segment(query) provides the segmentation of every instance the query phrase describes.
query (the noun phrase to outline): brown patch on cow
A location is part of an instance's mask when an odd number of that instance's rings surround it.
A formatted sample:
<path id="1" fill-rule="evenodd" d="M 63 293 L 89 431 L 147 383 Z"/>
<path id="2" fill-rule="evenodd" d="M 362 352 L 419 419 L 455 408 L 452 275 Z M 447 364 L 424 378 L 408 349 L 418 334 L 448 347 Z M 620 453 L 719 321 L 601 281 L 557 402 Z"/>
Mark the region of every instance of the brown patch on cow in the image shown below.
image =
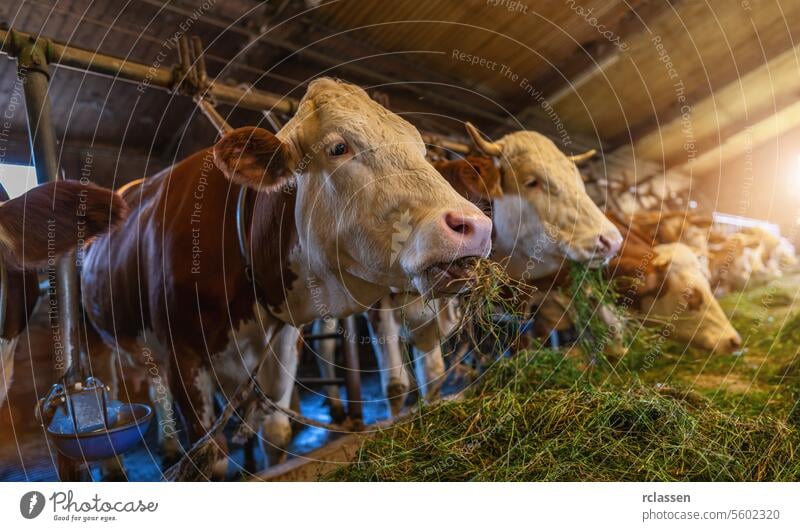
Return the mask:
<path id="1" fill-rule="evenodd" d="M 125 198 L 132 210 L 126 222 L 106 236 L 99 238 L 87 251 L 82 274 L 85 310 L 106 341 L 133 346 L 144 330 L 152 330 L 159 342 L 169 346 L 179 356 L 204 355 L 224 349 L 232 330 L 245 320 L 253 317 L 254 294 L 246 278 L 244 263 L 239 251 L 235 222 L 235 209 L 239 186 L 230 182 L 214 164 L 212 150 L 208 149 L 193 155 L 135 188 L 126 191 Z"/>
<path id="2" fill-rule="evenodd" d="M 244 127 L 235 130 L 224 136 L 213 148 L 214 162 L 227 178 L 235 183 L 266 191 L 275 191 L 291 177 L 293 164 L 289 146 L 267 131 L 257 127 Z"/>
<path id="3" fill-rule="evenodd" d="M 71 251 L 79 244 L 118 225 L 128 212 L 125 202 L 112 191 L 90 184 L 82 184 L 77 181 L 60 181 L 44 184 L 30 190 L 20 197 L 7 201 L 0 206 L 0 238 L 10 254 L 18 263 L 33 267 Z"/>
<path id="4" fill-rule="evenodd" d="M 436 161 L 434 166 L 459 194 L 474 203 L 481 201 L 490 201 L 503 195 L 501 184 L 501 176 L 492 159 L 487 157 L 472 156 L 466 158 L 452 161 Z"/>
<path id="5" fill-rule="evenodd" d="M 35 271 L 21 269 L 16 265 L 6 260 L 5 265 L 7 270 L 8 286 L 8 294 L 5 319 L 0 335 L 3 339 L 11 339 L 18 336 L 25 329 L 39 297 L 38 279 Z"/>
<path id="6" fill-rule="evenodd" d="M 617 256 L 609 262 L 606 268 L 607 275 L 614 279 L 617 290 L 623 303 L 635 309 L 640 307 L 642 299 L 647 296 L 659 298 L 667 293 L 668 286 L 665 282 L 667 264 L 661 266 L 654 262 L 656 257 L 653 239 L 649 237 L 635 225 L 625 223 L 614 216 L 606 214 L 622 234 L 623 238 L 623 244 Z"/>
<path id="7" fill-rule="evenodd" d="M 293 187 L 269 193 L 259 193 L 254 203 L 250 240 L 254 279 L 259 290 L 261 299 L 271 311 L 277 311 L 286 300 L 286 295 L 297 279 L 297 275 L 291 269 L 289 263 L 290 253 L 298 244 L 298 236 L 295 220 L 296 191 Z"/>
<path id="8" fill-rule="evenodd" d="M 12 339 L 18 336 L 25 328 L 34 308 L 39 296 L 37 275 L 32 271 L 26 271 L 22 269 L 13 261 L 8 259 L 0 252 L 0 260 L 3 260 L 6 269 L 8 285 L 2 288 L 8 291 L 5 309 L 5 319 L 0 335 L 4 339 Z M 8 201 L 8 196 L 4 189 L 0 186 L 0 201 Z"/>

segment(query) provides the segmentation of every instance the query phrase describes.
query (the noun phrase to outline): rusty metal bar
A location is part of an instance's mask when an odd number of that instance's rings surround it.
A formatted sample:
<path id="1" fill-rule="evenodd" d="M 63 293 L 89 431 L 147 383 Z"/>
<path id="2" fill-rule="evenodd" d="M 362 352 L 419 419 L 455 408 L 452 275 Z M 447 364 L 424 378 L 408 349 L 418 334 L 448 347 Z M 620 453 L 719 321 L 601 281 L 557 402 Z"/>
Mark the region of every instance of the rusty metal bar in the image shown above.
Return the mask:
<path id="1" fill-rule="evenodd" d="M 347 394 L 348 412 L 348 417 L 356 423 L 363 423 L 363 409 L 361 387 L 361 379 L 359 359 L 358 355 L 357 332 L 355 320 L 355 316 L 351 315 L 343 319 L 344 331 L 344 339 L 345 381 Z"/>
<path id="2" fill-rule="evenodd" d="M 180 73 L 171 68 L 154 65 L 149 65 L 60 43 L 39 37 L 44 56 L 50 65 L 86 71 L 140 84 L 141 90 L 151 87 L 173 92 L 180 81 Z M 216 82 L 209 82 L 208 94 L 216 101 L 252 110 L 272 109 L 285 114 L 293 114 L 297 107 L 297 100 L 256 89 L 236 87 Z M 21 49 L 21 44 L 36 38 L 36 36 L 11 29 L 7 30 L 0 29 L 0 52 L 16 57 Z"/>
<path id="3" fill-rule="evenodd" d="M 47 61 L 50 65 L 94 73 L 129 82 L 138 83 L 142 92 L 150 87 L 174 93 L 180 84 L 183 73 L 174 68 L 154 65 L 149 65 L 68 45 L 40 37 L 41 46 Z M 296 99 L 252 88 L 237 87 L 218 82 L 210 81 L 208 85 L 207 96 L 216 102 L 256 111 L 270 110 L 289 115 L 296 113 L 298 103 Z M 7 30 L 0 29 L 0 52 L 12 56 L 18 55 L 21 43 L 37 37 L 30 34 L 11 29 Z M 469 144 L 444 139 L 437 135 L 423 134 L 423 138 L 427 142 L 457 153 L 466 154 L 473 150 Z"/>
<path id="4" fill-rule="evenodd" d="M 49 99 L 49 68 L 44 42 L 31 38 L 16 38 L 15 48 L 19 76 L 23 83 L 28 123 L 28 131 L 33 162 L 39 184 L 54 182 L 60 179 L 58 149 Z M 79 280 L 74 252 L 57 260 L 55 273 L 50 279 L 49 291 L 52 303 L 56 303 L 58 328 L 62 339 L 63 350 L 59 351 L 58 347 L 54 345 L 53 366 L 59 379 L 79 360 Z M 66 458 L 59 453 L 57 462 L 58 476 L 63 481 L 74 481 L 82 478 L 79 464 Z"/>

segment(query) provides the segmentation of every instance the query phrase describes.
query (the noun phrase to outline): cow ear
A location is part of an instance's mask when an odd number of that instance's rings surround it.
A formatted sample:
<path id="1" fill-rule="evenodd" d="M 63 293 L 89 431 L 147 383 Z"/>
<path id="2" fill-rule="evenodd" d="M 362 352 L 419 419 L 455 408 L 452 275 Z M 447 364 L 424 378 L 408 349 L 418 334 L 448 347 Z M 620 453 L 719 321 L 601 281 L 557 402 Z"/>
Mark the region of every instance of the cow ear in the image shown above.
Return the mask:
<path id="1" fill-rule="evenodd" d="M 501 176 L 492 158 L 471 156 L 466 158 L 471 168 L 469 175 L 471 182 L 477 185 L 479 195 L 484 199 L 492 199 L 502 197 L 503 193 L 501 183 Z"/>
<path id="2" fill-rule="evenodd" d="M 466 159 L 451 161 L 443 161 L 435 162 L 434 166 L 451 185 L 457 191 L 471 200 L 490 200 L 503 195 L 500 185 L 500 177 L 499 172 L 494 166 L 492 159 L 483 157 L 470 157 Z"/>
<path id="3" fill-rule="evenodd" d="M 291 145 L 282 141 L 272 133 L 257 127 L 242 127 L 227 134 L 213 147 L 214 162 L 227 178 L 236 183 L 260 190 L 270 191 L 280 189 L 292 176 L 298 160 Z"/>
<path id="4" fill-rule="evenodd" d="M 687 295 L 687 308 L 692 311 L 698 311 L 702 306 L 704 299 L 703 293 L 700 289 L 696 287 L 692 287 L 691 291 Z"/>

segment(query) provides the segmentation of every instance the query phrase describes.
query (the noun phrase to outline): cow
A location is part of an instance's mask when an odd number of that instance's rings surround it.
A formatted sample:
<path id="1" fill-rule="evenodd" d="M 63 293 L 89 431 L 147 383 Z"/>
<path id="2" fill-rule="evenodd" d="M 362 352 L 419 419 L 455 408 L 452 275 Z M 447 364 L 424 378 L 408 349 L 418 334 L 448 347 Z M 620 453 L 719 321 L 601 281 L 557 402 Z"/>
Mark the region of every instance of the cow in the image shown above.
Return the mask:
<path id="1" fill-rule="evenodd" d="M 84 307 L 91 322 L 108 344 L 150 365 L 160 418 L 176 419 L 167 399 L 169 389 L 183 415 L 190 444 L 204 435 L 214 421 L 213 393 L 220 386 L 227 395 L 261 360 L 265 360 L 263 390 L 273 400 L 287 406 L 296 370 L 299 327 L 317 318 L 346 316 L 363 310 L 391 292 L 458 293 L 466 283 L 453 281 L 465 274 L 476 257 L 487 257 L 491 246 L 491 220 L 470 202 L 458 195 L 425 159 L 425 146 L 418 131 L 405 120 L 376 103 L 360 87 L 338 80 L 322 78 L 311 81 L 294 117 L 275 135 L 257 127 L 241 128 L 227 134 L 211 148 L 200 151 L 128 191 L 124 198 L 132 210 L 126 222 L 95 242 L 88 249 L 83 267 Z M 242 186 L 251 190 L 247 200 L 249 257 L 240 254 L 234 215 L 237 195 Z M 291 433 L 288 417 L 272 413 L 264 423 L 265 436 L 275 447 L 286 447 Z M 225 455 L 215 465 L 215 475 L 225 474 Z M 405 229 L 399 238 L 394 227 L 402 225 Z"/>
<path id="2" fill-rule="evenodd" d="M 694 250 L 684 243 L 653 244 L 651 239 L 631 225 L 611 217 L 625 236 L 620 254 L 606 265 L 606 276 L 614 280 L 618 291 L 618 304 L 650 326 L 658 328 L 663 336 L 718 354 L 733 352 L 741 348 L 741 337 L 733 327 L 713 295 L 709 281 L 703 272 L 703 267 Z M 550 295 L 547 289 L 565 285 L 565 278 L 560 281 L 549 280 L 546 288 L 543 283 L 538 294 L 543 299 L 536 315 L 542 322 L 540 331 L 559 328 L 570 322 L 568 309 L 571 303 L 568 298 Z M 617 341 L 620 323 L 616 318 L 617 314 L 606 307 L 601 307 L 599 315 L 609 327 L 610 335 L 601 347 L 611 346 Z"/>
<path id="3" fill-rule="evenodd" d="M 599 266 L 617 254 L 622 241 L 619 231 L 602 213 L 587 194 L 576 165 L 587 158 L 587 154 L 567 157 L 547 137 L 532 131 L 520 131 L 506 135 L 496 142 L 487 141 L 472 124 L 466 123 L 466 131 L 483 157 L 473 157 L 440 165 L 441 174 L 467 198 L 485 206 L 491 211 L 494 227 L 492 258 L 505 264 L 508 274 L 518 281 L 527 282 L 553 274 L 568 259 Z M 440 341 L 454 330 L 457 319 L 450 302 L 440 301 L 426 304 L 418 297 L 405 297 L 382 301 L 379 312 L 369 312 L 374 348 L 378 356 L 383 386 L 393 414 L 397 414 L 403 406 L 411 386 L 398 343 L 401 331 L 396 309 L 400 308 L 407 330 L 406 335 L 413 348 L 419 381 L 429 399 L 437 396 L 445 373 Z"/>
<path id="4" fill-rule="evenodd" d="M 768 281 L 779 278 L 783 275 L 783 271 L 789 269 L 797 264 L 797 259 L 794 248 L 790 242 L 785 238 L 775 234 L 759 226 L 754 226 L 741 229 L 742 234 L 750 235 L 756 238 L 759 243 L 760 257 L 764 267 L 760 275 L 757 275 L 756 280 L 761 281 Z"/>
<path id="5" fill-rule="evenodd" d="M 13 357 L 18 338 L 26 326 L 40 296 L 37 268 L 44 265 L 53 266 L 55 260 L 120 223 L 126 212 L 125 204 L 111 191 L 91 184 L 85 184 L 75 181 L 61 181 L 40 185 L 11 200 L 0 186 L 0 259 L 5 270 L 5 277 L 0 288 L 5 297 L 0 303 L 0 313 L 3 317 L 0 333 L 0 353 L 2 364 L 0 368 L 0 407 L 4 403 L 13 378 L 14 366 Z"/>
<path id="6" fill-rule="evenodd" d="M 709 245 L 709 261 L 711 276 L 711 283 L 717 296 L 723 295 L 731 290 L 741 290 L 757 280 L 763 278 L 765 271 L 761 241 L 759 237 L 741 232 L 737 232 L 730 234 L 712 233 Z"/>

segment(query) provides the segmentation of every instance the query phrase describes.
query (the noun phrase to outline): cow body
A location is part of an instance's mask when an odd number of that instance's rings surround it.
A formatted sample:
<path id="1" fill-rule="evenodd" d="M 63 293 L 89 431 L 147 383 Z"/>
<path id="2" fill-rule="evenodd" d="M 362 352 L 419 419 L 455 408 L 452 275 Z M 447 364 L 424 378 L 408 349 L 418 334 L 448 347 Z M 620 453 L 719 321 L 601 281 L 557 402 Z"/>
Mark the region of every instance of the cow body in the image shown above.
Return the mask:
<path id="1" fill-rule="evenodd" d="M 154 364 L 154 376 L 169 384 L 187 424 L 190 442 L 203 435 L 213 420 L 212 393 L 220 386 L 226 393 L 244 381 L 255 364 L 265 359 L 265 390 L 272 400 L 283 401 L 295 378 L 297 328 L 318 317 L 343 317 L 362 310 L 391 291 L 415 290 L 421 293 L 452 283 L 450 267 L 465 258 L 489 254 L 491 223 L 478 209 L 457 194 L 424 159 L 424 146 L 417 130 L 370 99 L 362 89 L 324 78 L 311 83 L 294 118 L 275 136 L 256 128 L 244 128 L 228 134 L 212 149 L 202 151 L 125 194 L 132 211 L 127 223 L 90 247 L 84 267 L 84 304 L 92 321 L 108 343 Z M 240 256 L 234 214 L 240 186 L 250 187 L 248 237 L 251 257 Z M 409 228 L 401 245 L 393 245 L 392 227 L 402 219 Z M 268 431 L 279 434 L 275 446 L 287 445 L 288 418 Z"/>

